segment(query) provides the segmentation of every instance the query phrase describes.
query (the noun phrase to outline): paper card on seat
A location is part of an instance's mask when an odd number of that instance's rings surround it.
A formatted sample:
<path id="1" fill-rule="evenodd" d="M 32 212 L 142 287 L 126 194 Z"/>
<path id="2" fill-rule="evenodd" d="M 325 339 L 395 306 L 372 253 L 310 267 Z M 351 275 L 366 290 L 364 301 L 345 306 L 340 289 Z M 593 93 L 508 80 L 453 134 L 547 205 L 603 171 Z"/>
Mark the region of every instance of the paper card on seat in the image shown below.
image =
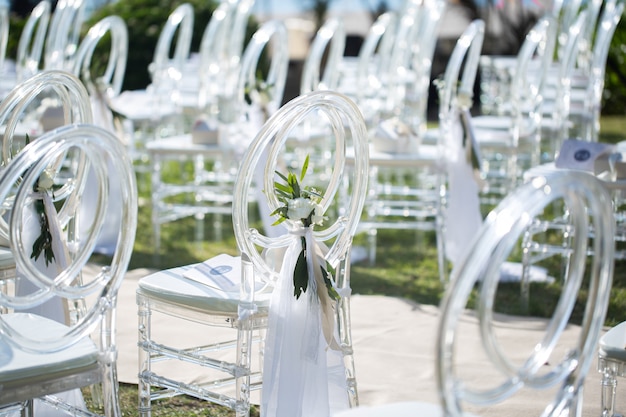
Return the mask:
<path id="1" fill-rule="evenodd" d="M 608 160 L 608 156 L 615 149 L 614 145 L 602 143 L 582 141 L 581 140 L 567 139 L 562 145 L 558 156 L 555 162 L 555 167 L 560 168 L 573 169 L 585 171 L 593 173 L 596 172 L 596 165 L 604 159 Z"/>
<path id="2" fill-rule="evenodd" d="M 227 292 L 238 292 L 240 287 L 241 279 L 241 258 L 232 256 L 227 254 L 220 254 L 201 263 L 183 273 L 184 277 L 216 289 Z"/>

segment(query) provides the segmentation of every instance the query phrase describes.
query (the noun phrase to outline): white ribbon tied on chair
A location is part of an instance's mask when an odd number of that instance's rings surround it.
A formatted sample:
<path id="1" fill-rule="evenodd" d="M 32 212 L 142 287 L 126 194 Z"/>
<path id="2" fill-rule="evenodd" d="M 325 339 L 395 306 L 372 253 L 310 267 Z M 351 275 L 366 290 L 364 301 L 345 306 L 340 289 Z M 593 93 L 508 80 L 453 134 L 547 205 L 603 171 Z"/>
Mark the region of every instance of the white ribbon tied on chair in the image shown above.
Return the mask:
<path id="1" fill-rule="evenodd" d="M 456 108 L 453 118 L 454 122 L 451 127 L 449 134 L 444 138 L 446 147 L 446 160 L 448 175 L 448 192 L 446 216 L 445 241 L 446 257 L 455 265 L 461 260 L 464 253 L 470 246 L 482 222 L 482 216 L 480 211 L 479 190 L 474 174 L 472 163 L 467 154 L 467 146 L 472 146 L 468 137 L 464 147 L 464 130 L 462 126 L 459 112 L 468 110 Z"/>
<path id="2" fill-rule="evenodd" d="M 326 417 L 337 411 L 348 409 L 348 401 L 343 356 L 338 344 L 334 322 L 333 301 L 329 297 L 322 277 L 320 261 L 326 248 L 314 240 L 311 227 L 292 232 L 293 240 L 285 252 L 279 278 L 270 303 L 269 318 L 264 358 L 262 412 L 265 417 Z M 302 236 L 305 240 L 307 249 L 308 289 L 295 299 L 293 278 L 297 260 L 302 249 Z"/>
<path id="3" fill-rule="evenodd" d="M 52 238 L 52 251 L 54 255 L 54 260 L 50 265 L 45 265 L 45 255 L 41 254 L 36 264 L 38 269 L 46 274 L 49 278 L 54 278 L 57 274 L 68 266 L 69 256 L 66 242 L 63 238 L 61 225 L 59 224 L 57 212 L 51 197 L 47 192 L 35 193 L 34 198 L 41 198 L 48 221 L 48 225 Z M 67 323 L 70 319 L 69 312 L 66 305 L 56 296 L 36 308 L 24 311 L 44 316 L 62 323 Z M 41 232 L 39 216 L 33 207 L 25 212 L 24 222 L 26 223 L 24 242 L 31 242 L 24 247 L 30 248 Z M 69 404 L 84 408 L 85 404 L 82 394 L 79 388 L 54 394 Z M 34 404 L 35 415 L 46 417 L 61 417 L 67 414 L 37 399 Z M 25 279 L 18 279 L 15 292 L 19 295 L 29 294 L 39 289 L 35 284 Z M 17 274 L 19 278 L 23 273 L 18 270 Z"/>

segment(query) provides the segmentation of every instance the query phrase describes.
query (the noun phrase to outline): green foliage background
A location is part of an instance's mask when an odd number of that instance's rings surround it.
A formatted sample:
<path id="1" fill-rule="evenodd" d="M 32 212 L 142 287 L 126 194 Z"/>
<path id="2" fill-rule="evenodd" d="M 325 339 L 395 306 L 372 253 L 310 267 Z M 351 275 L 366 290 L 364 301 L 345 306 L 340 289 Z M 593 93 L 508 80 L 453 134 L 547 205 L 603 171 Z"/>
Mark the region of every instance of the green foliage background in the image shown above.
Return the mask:
<path id="1" fill-rule="evenodd" d="M 170 13 L 184 1 L 193 5 L 195 12 L 194 33 L 191 51 L 197 51 L 203 31 L 218 3 L 218 0 L 121 0 L 106 5 L 93 14 L 84 27 L 85 31 L 103 17 L 110 15 L 117 15 L 123 18 L 127 24 L 129 32 L 129 54 L 124 89 L 142 89 L 150 82 L 147 68 L 152 59 L 160 30 Z M 626 20 L 621 19 L 612 41 L 607 62 L 603 108 L 602 112 L 606 115 L 626 115 Z M 12 16 L 9 43 L 6 56 L 15 57 L 18 42 L 25 20 L 16 16 Z M 248 39 L 258 24 L 251 18 L 248 28 Z M 312 2 L 323 9 L 328 6 L 327 1 Z"/>

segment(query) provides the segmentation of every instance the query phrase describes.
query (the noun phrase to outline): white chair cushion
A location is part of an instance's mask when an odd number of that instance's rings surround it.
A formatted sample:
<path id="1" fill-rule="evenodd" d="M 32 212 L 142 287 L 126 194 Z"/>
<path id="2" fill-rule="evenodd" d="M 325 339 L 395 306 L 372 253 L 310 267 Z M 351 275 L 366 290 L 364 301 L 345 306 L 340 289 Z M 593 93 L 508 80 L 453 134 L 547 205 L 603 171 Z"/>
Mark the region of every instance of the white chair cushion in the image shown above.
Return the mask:
<path id="1" fill-rule="evenodd" d="M 0 340 L 0 384 L 5 390 L 17 384 L 18 386 L 36 384 L 54 377 L 75 373 L 76 369 L 92 367 L 97 364 L 98 352 L 96 345 L 91 339 L 86 337 L 67 349 L 50 353 L 34 353 L 26 352 L 16 348 L 5 340 Z M 66 326 L 48 318 L 28 313 L 12 313 L 2 315 L 2 319 L 12 327 L 20 330 L 26 336 L 48 339 L 56 339 L 67 331 Z"/>
<path id="2" fill-rule="evenodd" d="M 601 337 L 599 344 L 600 356 L 610 359 L 616 359 L 622 361 L 626 361 L 626 322 L 622 322 L 609 330 L 606 334 Z"/>
<path id="3" fill-rule="evenodd" d="M 8 269 L 12 269 L 15 268 L 15 260 L 12 252 L 9 247 L 0 246 L 0 271 Z"/>
<path id="4" fill-rule="evenodd" d="M 184 273 L 196 267 L 196 264 L 160 271 L 141 279 L 138 284 L 139 290 L 149 297 L 171 303 L 185 305 L 189 307 L 204 311 L 231 313 L 237 314 L 239 301 L 239 291 L 222 291 L 185 277 Z M 268 307 L 271 292 L 267 292 L 259 292 L 254 296 L 258 307 Z"/>

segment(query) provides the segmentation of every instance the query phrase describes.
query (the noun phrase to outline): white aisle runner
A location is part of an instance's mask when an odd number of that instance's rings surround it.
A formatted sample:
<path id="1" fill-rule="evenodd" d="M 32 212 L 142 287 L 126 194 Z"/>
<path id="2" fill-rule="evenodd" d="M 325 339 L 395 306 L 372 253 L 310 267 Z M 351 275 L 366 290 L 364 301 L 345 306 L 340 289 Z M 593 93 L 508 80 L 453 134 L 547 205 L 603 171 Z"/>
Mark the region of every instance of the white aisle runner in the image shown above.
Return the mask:
<path id="1" fill-rule="evenodd" d="M 434 345 L 438 316 L 438 307 L 429 305 L 420 305 L 403 299 L 381 296 L 357 295 L 352 296 L 351 306 L 355 362 L 360 403 L 366 405 L 381 404 L 396 401 L 415 400 L 437 402 L 434 372 Z M 119 298 L 118 321 L 118 345 L 119 349 L 118 372 L 120 382 L 137 384 L 137 308 L 135 302 L 135 290 L 138 279 L 153 272 L 145 268 L 129 272 L 122 286 Z M 522 347 L 529 346 L 540 337 L 545 320 L 540 319 L 505 316 L 497 316 L 497 333 L 505 347 L 510 345 L 513 358 L 521 358 Z M 478 410 L 484 417 L 526 417 L 540 414 L 539 409 L 544 406 L 551 397 L 542 392 L 528 390 L 506 404 L 487 410 Z M 465 348 L 459 353 L 464 367 L 468 368 L 469 378 L 486 381 L 490 369 L 479 348 L 480 336 L 469 329 L 462 343 Z M 585 385 L 583 417 L 597 417 L 600 412 L 600 376 L 593 364 Z M 176 320 L 165 317 L 159 320 L 153 331 L 166 334 L 169 340 L 183 340 L 202 336 L 191 325 L 179 326 Z M 617 411 L 626 412 L 626 379 L 618 381 Z M 579 330 L 578 326 L 569 326 L 564 335 L 570 341 L 576 338 Z M 464 321 L 469 328 L 477 321 L 468 313 Z M 197 377 L 186 369 L 175 369 L 183 376 Z"/>

